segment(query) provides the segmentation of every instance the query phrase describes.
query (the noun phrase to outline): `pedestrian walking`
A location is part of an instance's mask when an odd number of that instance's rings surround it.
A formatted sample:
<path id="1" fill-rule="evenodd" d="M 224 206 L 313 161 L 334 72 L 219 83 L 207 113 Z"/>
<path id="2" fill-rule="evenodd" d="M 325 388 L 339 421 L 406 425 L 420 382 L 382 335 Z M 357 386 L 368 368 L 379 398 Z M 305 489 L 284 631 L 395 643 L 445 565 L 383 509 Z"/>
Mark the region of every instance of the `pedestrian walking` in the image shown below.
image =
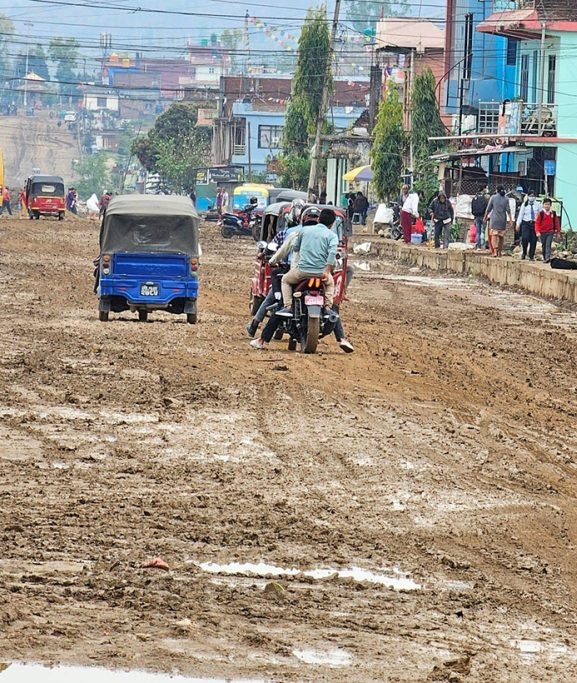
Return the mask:
<path id="1" fill-rule="evenodd" d="M 358 214 L 361 220 L 362 225 L 366 225 L 366 222 L 369 205 L 368 199 L 364 195 L 360 190 L 355 197 L 353 206 L 354 214 Z"/>
<path id="2" fill-rule="evenodd" d="M 452 205 L 444 191 L 440 191 L 430 204 L 428 210 L 434 226 L 434 247 L 439 249 L 441 245 L 440 240 L 442 235 L 444 249 L 448 249 L 450 240 L 451 227 L 454 220 L 454 210 Z"/>
<path id="3" fill-rule="evenodd" d="M 408 245 L 411 241 L 411 237 L 413 221 L 419 216 L 419 194 L 416 192 L 412 192 L 409 190 L 406 198 L 401 208 L 400 215 L 400 221 L 403 234 L 403 241 Z"/>
<path id="4" fill-rule="evenodd" d="M 20 218 L 28 218 L 27 202 L 26 195 L 26 191 L 25 187 L 22 187 L 19 192 L 20 208 Z"/>
<path id="5" fill-rule="evenodd" d="M 504 185 L 499 185 L 495 194 L 492 195 L 489 201 L 485 212 L 484 219 L 486 221 L 490 218 L 490 231 L 494 252 L 492 255 L 496 257 L 501 257 L 503 252 L 504 240 L 507 227 L 513 222 L 509 200 L 506 196 Z"/>
<path id="6" fill-rule="evenodd" d="M 549 263 L 551 259 L 551 255 L 552 243 L 555 236 L 560 236 L 560 222 L 556 212 L 551 209 L 552 201 L 549 197 L 543 200 L 543 206 L 537 215 L 535 222 L 535 232 L 537 237 L 541 238 L 543 263 Z"/>
<path id="7" fill-rule="evenodd" d="M 484 191 L 484 188 L 480 188 L 472 199 L 471 208 L 471 212 L 473 216 L 476 230 L 476 249 L 482 249 L 485 245 L 484 235 L 485 231 L 485 223 L 484 218 L 489 200 L 488 194 Z"/>
<path id="8" fill-rule="evenodd" d="M 6 210 L 10 216 L 12 216 L 11 201 L 11 197 L 8 185 L 2 188 L 2 204 L 0 208 L 0 215 Z"/>
<path id="9" fill-rule="evenodd" d="M 529 260 L 534 261 L 537 242 L 535 223 L 537 216 L 543 207 L 536 199 L 535 192 L 530 189 L 524 202 L 520 205 L 516 223 L 516 231 L 520 236 L 520 240 L 522 249 L 521 260 L 525 260 L 528 256 Z"/>

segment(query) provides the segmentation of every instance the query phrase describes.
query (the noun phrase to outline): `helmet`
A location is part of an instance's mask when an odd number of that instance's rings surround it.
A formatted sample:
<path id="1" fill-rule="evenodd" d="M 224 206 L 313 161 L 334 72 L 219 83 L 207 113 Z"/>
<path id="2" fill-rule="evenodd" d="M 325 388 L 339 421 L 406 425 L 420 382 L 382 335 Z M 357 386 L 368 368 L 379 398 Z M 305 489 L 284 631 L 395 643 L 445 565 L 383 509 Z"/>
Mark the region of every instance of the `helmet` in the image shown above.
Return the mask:
<path id="1" fill-rule="evenodd" d="M 319 216 L 320 218 L 321 209 L 315 206 L 311 206 L 304 209 L 301 214 L 301 222 L 304 223 L 309 221 L 314 222 L 318 222 Z"/>
<path id="2" fill-rule="evenodd" d="M 257 205 L 258 203 L 258 198 L 254 196 L 250 198 L 249 203 L 251 205 Z"/>
<path id="3" fill-rule="evenodd" d="M 302 211 L 305 206 L 305 200 L 297 198 L 292 200 L 291 207 L 289 214 L 289 222 L 294 225 L 296 225 L 299 223 Z"/>

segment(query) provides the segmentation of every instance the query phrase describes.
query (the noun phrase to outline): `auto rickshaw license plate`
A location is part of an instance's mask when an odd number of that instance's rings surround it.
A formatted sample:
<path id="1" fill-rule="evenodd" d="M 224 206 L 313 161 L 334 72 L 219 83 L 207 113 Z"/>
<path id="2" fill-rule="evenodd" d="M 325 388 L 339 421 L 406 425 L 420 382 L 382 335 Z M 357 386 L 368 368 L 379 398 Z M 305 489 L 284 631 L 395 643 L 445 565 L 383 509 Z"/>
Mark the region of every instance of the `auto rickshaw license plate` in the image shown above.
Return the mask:
<path id="1" fill-rule="evenodd" d="M 159 295 L 159 285 L 154 283 L 143 283 L 140 288 L 140 292 L 141 296 L 146 296 L 155 297 Z"/>

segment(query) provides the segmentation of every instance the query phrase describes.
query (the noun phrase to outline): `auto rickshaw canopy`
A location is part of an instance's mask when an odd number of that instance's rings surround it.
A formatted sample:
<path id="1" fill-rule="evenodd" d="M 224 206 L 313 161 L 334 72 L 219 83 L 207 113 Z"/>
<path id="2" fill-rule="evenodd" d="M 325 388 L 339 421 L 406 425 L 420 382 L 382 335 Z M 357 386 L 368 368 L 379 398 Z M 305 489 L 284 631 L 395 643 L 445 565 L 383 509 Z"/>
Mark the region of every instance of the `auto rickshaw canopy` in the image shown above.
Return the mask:
<path id="1" fill-rule="evenodd" d="M 163 195 L 121 195 L 110 199 L 101 227 L 100 236 L 100 252 L 180 252 L 192 256 L 199 256 L 198 233 L 199 216 L 190 199 L 186 197 Z"/>

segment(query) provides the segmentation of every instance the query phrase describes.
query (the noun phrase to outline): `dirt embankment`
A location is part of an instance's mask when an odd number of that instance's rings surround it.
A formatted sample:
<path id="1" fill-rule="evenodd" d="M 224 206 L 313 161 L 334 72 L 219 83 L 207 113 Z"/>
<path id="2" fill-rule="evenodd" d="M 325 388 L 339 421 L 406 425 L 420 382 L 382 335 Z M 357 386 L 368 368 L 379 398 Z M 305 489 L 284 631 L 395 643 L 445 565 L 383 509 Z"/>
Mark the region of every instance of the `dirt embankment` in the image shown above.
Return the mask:
<path id="1" fill-rule="evenodd" d="M 141 324 L 134 314 L 112 315 L 110 323 L 99 323 L 91 278 L 98 226 L 86 220 L 1 220 L 0 225 L 0 458 L 2 462 L 0 537 L 0 647 L 6 660 L 62 662 L 277 681 L 368 681 L 572 682 L 577 678 L 575 535 L 576 460 L 574 351 L 577 341 L 575 316 L 540 301 L 503 292 L 483 284 L 430 278 L 418 273 L 356 274 L 343 315 L 355 353 L 345 356 L 332 338 L 321 343 L 316 357 L 289 353 L 281 342 L 265 352 L 252 351 L 243 335 L 254 246 L 243 240 L 223 241 L 210 226 L 203 227 L 200 322 L 195 326 L 160 312 Z M 140 566 L 158 555 L 170 565 L 169 573 Z"/>
<path id="2" fill-rule="evenodd" d="M 68 129 L 67 124 L 62 123 L 59 127 L 57 117 L 50 118 L 48 110 L 35 111 L 34 116 L 27 116 L 23 110 L 16 116 L 1 116 L 0 135 L 0 149 L 3 153 L 5 169 L 5 183 L 11 188 L 20 188 L 36 167 L 43 174 L 62 176 L 66 181 L 71 177 L 73 169 L 73 160 L 79 158 L 78 141 L 73 131 Z"/>

